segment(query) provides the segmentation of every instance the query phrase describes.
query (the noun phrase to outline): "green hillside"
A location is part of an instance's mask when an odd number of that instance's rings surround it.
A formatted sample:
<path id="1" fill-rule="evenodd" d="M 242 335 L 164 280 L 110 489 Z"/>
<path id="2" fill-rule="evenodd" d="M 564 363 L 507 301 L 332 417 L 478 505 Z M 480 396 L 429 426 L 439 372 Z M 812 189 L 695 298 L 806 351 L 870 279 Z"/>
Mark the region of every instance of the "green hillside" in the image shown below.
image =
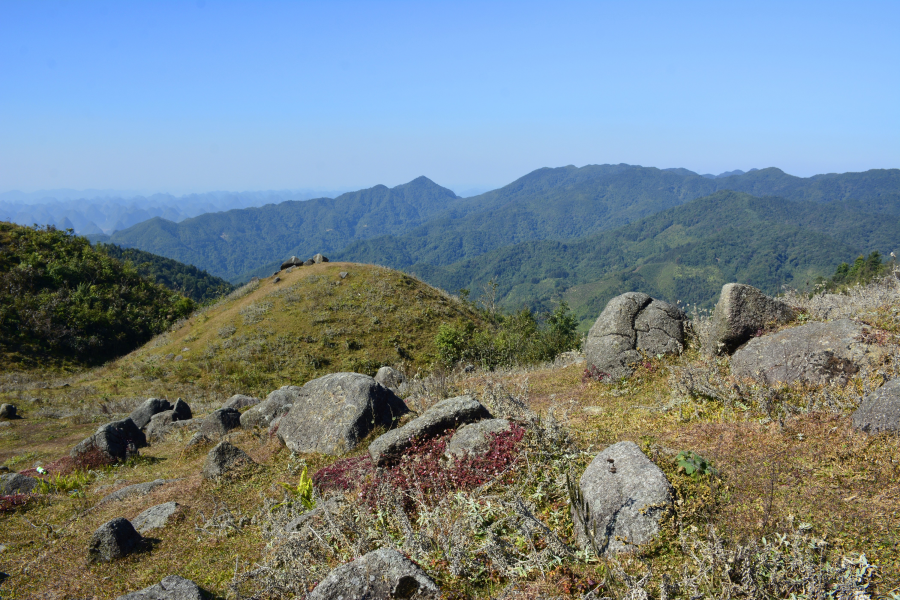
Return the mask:
<path id="1" fill-rule="evenodd" d="M 131 351 L 191 312 L 194 305 L 190 299 L 169 290 L 140 275 L 133 265 L 124 264 L 105 253 L 93 249 L 87 240 L 54 228 L 36 229 L 0 222 L 0 364 L 30 367 L 57 364 L 94 364 Z"/>
<path id="2" fill-rule="evenodd" d="M 114 244 L 97 243 L 97 249 L 122 262 L 129 261 L 135 266 L 140 274 L 199 303 L 207 302 L 232 291 L 234 287 L 228 281 L 214 276 L 193 266 L 184 264 L 174 260 L 133 248 L 123 248 Z"/>
<path id="3" fill-rule="evenodd" d="M 774 294 L 785 284 L 804 288 L 806 281 L 833 271 L 836 265 L 863 252 L 879 250 L 886 254 L 900 245 L 900 220 L 899 216 L 860 212 L 860 202 L 815 202 L 755 197 L 734 191 L 717 193 L 659 213 L 620 228 L 578 240 L 527 242 L 498 249 L 482 256 L 443 267 L 419 263 L 408 269 L 427 281 L 451 291 L 466 287 L 477 293 L 490 280 L 496 281 L 502 304 L 511 309 L 526 306 L 540 310 L 551 309 L 554 300 L 566 299 L 585 327 L 595 318 L 610 298 L 625 291 L 638 290 L 673 301 L 711 307 L 723 283 L 736 281 L 750 284 Z"/>
<path id="4" fill-rule="evenodd" d="M 307 257 L 319 252 L 331 252 L 354 240 L 404 231 L 445 210 L 457 197 L 453 192 L 437 185 L 423 176 L 411 182 L 392 188 L 381 186 L 342 195 L 334 199 L 325 198 L 206 214 L 177 223 L 160 218 L 154 218 L 112 235 L 108 241 L 118 245 L 137 248 L 195 266 L 215 275 L 231 280 L 245 272 L 294 255 Z"/>

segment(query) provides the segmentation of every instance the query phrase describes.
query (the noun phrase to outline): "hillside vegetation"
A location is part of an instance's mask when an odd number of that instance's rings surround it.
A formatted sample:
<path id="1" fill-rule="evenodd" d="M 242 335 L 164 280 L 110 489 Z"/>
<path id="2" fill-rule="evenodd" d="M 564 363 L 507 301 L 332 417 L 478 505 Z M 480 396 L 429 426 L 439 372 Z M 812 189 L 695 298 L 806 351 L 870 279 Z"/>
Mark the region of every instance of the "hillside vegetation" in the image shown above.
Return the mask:
<path id="1" fill-rule="evenodd" d="M 99 363 L 131 351 L 191 312 L 194 306 L 192 301 L 141 276 L 135 268 L 91 247 L 87 240 L 51 227 L 36 229 L 0 222 L 0 360 L 6 366 L 39 367 L 54 364 L 82 365 Z"/>

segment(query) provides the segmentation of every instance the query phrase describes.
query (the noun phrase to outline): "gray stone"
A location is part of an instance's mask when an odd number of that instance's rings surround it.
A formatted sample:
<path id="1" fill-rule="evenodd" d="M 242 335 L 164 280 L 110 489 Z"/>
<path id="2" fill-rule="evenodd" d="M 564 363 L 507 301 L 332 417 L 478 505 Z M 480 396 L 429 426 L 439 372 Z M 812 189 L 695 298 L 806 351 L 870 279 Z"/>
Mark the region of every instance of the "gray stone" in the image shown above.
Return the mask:
<path id="1" fill-rule="evenodd" d="M 132 412 L 129 417 L 135 424 L 138 428 L 143 429 L 150 422 L 152 417 L 156 414 L 173 409 L 172 404 L 166 400 L 157 398 L 149 398 L 136 408 Z"/>
<path id="2" fill-rule="evenodd" d="M 372 442 L 368 450 L 374 464 L 380 466 L 395 460 L 410 446 L 413 440 L 435 436 L 449 429 L 491 417 L 489 411 L 472 396 L 466 395 L 443 400 L 400 428 L 389 431 Z"/>
<path id="3" fill-rule="evenodd" d="M 339 272 L 339 277 L 342 279 L 344 279 L 348 276 L 348 272 L 347 272 L 341 271 L 343 272 Z"/>
<path id="4" fill-rule="evenodd" d="M 110 561 L 123 557 L 135 551 L 142 545 L 143 539 L 127 519 L 120 517 L 108 521 L 95 531 L 89 545 L 88 551 L 91 562 Z"/>
<path id="5" fill-rule="evenodd" d="M 307 259 L 307 260 L 303 262 L 303 266 L 310 266 L 316 264 L 314 260 L 312 259 Z"/>
<path id="6" fill-rule="evenodd" d="M 240 423 L 243 428 L 268 428 L 275 419 L 287 413 L 293 405 L 297 398 L 301 388 L 296 386 L 285 386 L 270 393 L 264 401 L 250 408 L 240 416 Z"/>
<path id="7" fill-rule="evenodd" d="M 423 570 L 397 550 L 384 548 L 371 552 L 349 563 L 340 566 L 331 571 L 308 596 L 308 600 L 339 600 L 409 599 L 422 600 L 439 598 L 439 591 L 435 583 Z"/>
<path id="8" fill-rule="evenodd" d="M 152 443 L 163 441 L 172 431 L 183 428 L 199 428 L 201 423 L 195 422 L 189 415 L 187 419 L 178 419 L 178 413 L 190 415 L 191 413 L 189 407 L 184 403 L 179 400 L 176 404 L 176 409 L 156 414 L 152 417 L 150 422 L 145 429 L 145 434 L 148 441 Z M 186 411 L 179 411 L 179 402 L 183 407 L 187 407 Z"/>
<path id="9" fill-rule="evenodd" d="M 136 452 L 138 448 L 147 447 L 146 436 L 129 417 L 122 420 L 108 423 L 100 427 L 95 434 L 79 443 L 70 453 L 72 457 L 77 459 L 90 452 L 97 450 L 109 460 L 125 460 L 129 454 Z"/>
<path id="10" fill-rule="evenodd" d="M 222 408 L 229 408 L 239 410 L 254 406 L 260 403 L 260 399 L 240 394 L 235 394 L 223 404 Z"/>
<path id="11" fill-rule="evenodd" d="M 118 597 L 117 600 L 206 600 L 210 596 L 192 581 L 176 575 L 166 576 L 160 583 L 141 590 Z"/>
<path id="12" fill-rule="evenodd" d="M 170 518 L 178 512 L 180 505 L 173 501 L 157 505 L 149 508 L 145 510 L 132 520 L 132 524 L 139 533 L 144 534 L 151 530 L 164 527 L 168 522 Z"/>
<path id="13" fill-rule="evenodd" d="M 786 304 L 771 298 L 752 286 L 734 283 L 730 283 L 723 286 L 720 297 L 712 315 L 710 339 L 704 341 L 708 351 L 715 353 L 721 351 L 731 353 L 748 340 L 758 331 L 770 326 L 790 322 L 795 316 L 795 310 Z"/>
<path id="14" fill-rule="evenodd" d="M 489 451 L 495 435 L 509 430 L 511 425 L 510 420 L 499 418 L 501 419 L 488 419 L 462 426 L 454 434 L 446 445 L 445 456 L 459 458 L 484 454 Z"/>
<path id="15" fill-rule="evenodd" d="M 373 379 L 385 387 L 396 391 L 405 380 L 405 376 L 400 371 L 389 366 L 382 366 Z"/>
<path id="16" fill-rule="evenodd" d="M 177 480 L 173 479 L 157 479 L 152 481 L 126 486 L 107 495 L 100 500 L 101 504 L 108 502 L 123 500 L 130 497 L 140 497 L 145 495 L 164 485 Z"/>
<path id="17" fill-rule="evenodd" d="M 826 384 L 833 381 L 843 385 L 864 365 L 880 359 L 886 349 L 864 342 L 865 334 L 869 329 L 848 319 L 825 323 L 811 323 L 753 339 L 735 352 L 731 359 L 731 372 L 735 377 L 752 379 L 767 384 L 805 382 L 816 384 Z"/>
<path id="18" fill-rule="evenodd" d="M 291 256 L 290 258 L 281 264 L 280 270 L 285 270 L 297 266 L 302 266 L 304 261 L 295 256 Z"/>
<path id="19" fill-rule="evenodd" d="M 320 253 L 318 253 L 313 256 L 311 260 L 316 264 L 325 263 L 325 262 L 329 262 L 329 259 Z"/>
<path id="20" fill-rule="evenodd" d="M 215 411 L 204 418 L 197 433 L 211 439 L 217 439 L 232 430 L 240 427 L 241 413 L 235 409 L 231 408 L 223 408 Z"/>
<path id="21" fill-rule="evenodd" d="M 589 332 L 585 344 L 586 363 L 595 366 L 601 371 L 608 373 L 614 378 L 629 377 L 633 372 L 632 365 L 642 359 L 642 352 L 649 355 L 681 353 L 684 346 L 684 323 L 687 317 L 680 308 L 638 292 L 629 292 L 613 298 L 607 305 Z"/>
<path id="22" fill-rule="evenodd" d="M 15 405 L 4 403 L 0 405 L 0 418 L 7 419 L 13 419 L 17 418 L 17 409 Z"/>
<path id="23" fill-rule="evenodd" d="M 856 411 L 852 415 L 853 424 L 855 428 L 870 434 L 874 434 L 886 431 L 900 431 L 900 379 L 894 379 L 882 385 L 879 389 L 865 397 Z"/>
<path id="24" fill-rule="evenodd" d="M 18 473 L 7 473 L 0 476 L 0 495 L 30 494 L 39 483 L 38 479 Z"/>
<path id="25" fill-rule="evenodd" d="M 253 460 L 242 450 L 225 441 L 221 441 L 208 454 L 203 466 L 201 473 L 204 478 L 209 479 L 216 479 L 236 470 L 255 464 Z"/>
<path id="26" fill-rule="evenodd" d="M 587 518 L 584 524 L 592 533 L 598 549 L 601 553 L 610 554 L 633 550 L 636 546 L 650 541 L 659 533 L 659 521 L 672 506 L 672 487 L 662 471 L 647 458 L 635 443 L 627 441 L 612 445 L 596 456 L 587 468 L 580 480 L 581 495 L 587 504 Z M 581 520 L 577 515 L 573 518 L 579 542 L 584 548 L 590 544 Z"/>
<path id="27" fill-rule="evenodd" d="M 308 382 L 297 393 L 297 397 L 290 411 L 282 418 L 276 434 L 292 452 L 315 452 L 332 455 L 338 455 L 351 451 L 376 426 L 388 426 L 409 410 L 400 398 L 369 376 L 356 373 L 334 373 Z"/>
<path id="28" fill-rule="evenodd" d="M 193 418 L 192 410 L 188 404 L 180 398 L 178 398 L 175 403 L 173 409 L 172 421 L 185 421 Z"/>

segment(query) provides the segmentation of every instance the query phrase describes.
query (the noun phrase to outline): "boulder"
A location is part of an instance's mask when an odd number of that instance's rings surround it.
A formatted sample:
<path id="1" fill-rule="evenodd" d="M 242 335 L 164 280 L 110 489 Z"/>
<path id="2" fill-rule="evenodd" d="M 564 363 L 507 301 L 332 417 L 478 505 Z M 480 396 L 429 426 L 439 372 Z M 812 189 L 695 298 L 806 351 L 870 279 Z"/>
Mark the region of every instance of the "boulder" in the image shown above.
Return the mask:
<path id="1" fill-rule="evenodd" d="M 405 376 L 400 371 L 389 366 L 382 366 L 373 379 L 385 387 L 396 391 L 405 380 Z"/>
<path id="2" fill-rule="evenodd" d="M 132 524 L 139 533 L 144 534 L 151 530 L 164 527 L 168 522 L 170 518 L 178 512 L 180 505 L 173 501 L 157 505 L 146 509 L 133 519 Z"/>
<path id="3" fill-rule="evenodd" d="M 141 590 L 118 597 L 117 600 L 206 600 L 210 596 L 192 581 L 176 575 L 166 576 L 160 583 Z"/>
<path id="4" fill-rule="evenodd" d="M 864 341 L 868 328 L 848 319 L 824 323 L 811 323 L 753 339 L 735 352 L 731 359 L 731 373 L 738 378 L 752 379 L 765 384 L 805 382 L 816 384 L 835 382 L 843 385 L 863 366 L 880 358 L 885 349 Z"/>
<path id="5" fill-rule="evenodd" d="M 680 308 L 638 292 L 629 292 L 613 298 L 607 305 L 589 332 L 585 344 L 586 362 L 617 379 L 630 376 L 633 372 L 632 365 L 642 359 L 642 352 L 651 355 L 680 353 L 684 346 L 684 324 L 687 316 Z"/>
<path id="6" fill-rule="evenodd" d="M 403 426 L 387 432 L 372 442 L 368 449 L 374 465 L 380 466 L 397 459 L 402 452 L 410 446 L 413 440 L 435 436 L 449 429 L 482 420 L 491 418 L 489 411 L 472 396 L 466 395 L 443 400 Z"/>
<path id="7" fill-rule="evenodd" d="M 709 351 L 714 353 L 722 351 L 730 354 L 753 336 L 757 332 L 768 326 L 790 322 L 795 316 L 795 310 L 786 304 L 771 298 L 752 286 L 735 283 L 730 283 L 723 286 L 719 300 L 712 314 L 710 339 L 704 341 Z"/>
<path id="8" fill-rule="evenodd" d="M 123 557 L 135 551 L 142 545 L 143 539 L 127 519 L 120 517 L 111 520 L 102 525 L 94 532 L 89 545 L 88 551 L 91 562 L 110 561 Z"/>
<path id="9" fill-rule="evenodd" d="M 253 460 L 242 450 L 234 446 L 226 441 L 222 441 L 212 448 L 208 454 L 201 471 L 202 476 L 207 479 L 217 479 L 233 471 L 255 464 Z"/>
<path id="10" fill-rule="evenodd" d="M 38 479 L 18 473 L 6 473 L 0 476 L 0 495 L 30 494 L 39 483 Z"/>
<path id="11" fill-rule="evenodd" d="M 138 448 L 146 447 L 147 443 L 145 435 L 130 418 L 108 423 L 100 427 L 95 434 L 77 444 L 70 453 L 72 457 L 77 459 L 84 455 L 96 450 L 103 454 L 106 458 L 113 461 L 126 459 L 128 455 L 136 452 Z"/>
<path id="12" fill-rule="evenodd" d="M 274 420 L 288 412 L 297 398 L 301 388 L 296 386 L 285 386 L 270 393 L 264 401 L 250 408 L 240 416 L 240 423 L 243 428 L 268 428 Z"/>
<path id="13" fill-rule="evenodd" d="M 213 412 L 203 419 L 199 429 L 198 434 L 211 439 L 215 439 L 219 438 L 232 430 L 240 427 L 241 414 L 238 410 L 231 408 L 222 408 Z"/>
<path id="14" fill-rule="evenodd" d="M 193 418 L 192 410 L 188 404 L 180 398 L 178 398 L 173 408 L 172 421 L 185 421 Z"/>
<path id="15" fill-rule="evenodd" d="M 0 405 L 0 418 L 5 419 L 13 419 L 17 418 L 17 409 L 15 405 L 4 403 Z"/>
<path id="16" fill-rule="evenodd" d="M 182 420 L 177 419 L 178 414 L 178 410 L 172 410 L 154 415 L 145 430 L 146 439 L 150 442 L 154 442 L 163 441 L 168 434 L 177 429 L 186 428 L 199 428 L 200 423 L 195 423 L 193 418 Z M 187 413 L 190 414 L 190 408 Z"/>
<path id="17" fill-rule="evenodd" d="M 582 496 L 587 506 L 584 524 L 578 514 L 573 515 L 576 533 L 580 544 L 588 548 L 590 542 L 583 525 L 593 534 L 598 551 L 604 554 L 613 554 L 633 550 L 635 546 L 648 542 L 658 534 L 660 520 L 671 507 L 673 502 L 671 485 L 661 470 L 649 460 L 635 443 L 627 441 L 612 445 L 596 456 L 585 471 L 579 483 Z M 578 509 L 573 506 L 573 512 L 579 513 Z"/>
<path id="18" fill-rule="evenodd" d="M 304 261 L 295 256 L 291 256 L 290 258 L 281 264 L 280 270 L 284 270 L 296 266 L 302 266 Z"/>
<path id="19" fill-rule="evenodd" d="M 434 599 L 439 597 L 439 591 L 435 583 L 423 570 L 397 550 L 383 548 L 371 552 L 349 563 L 340 566 L 331 571 L 314 589 L 308 596 L 308 600 L 331 600 L 339 598 L 343 600 L 394 599 Z"/>
<path id="20" fill-rule="evenodd" d="M 157 398 L 149 398 L 136 408 L 132 412 L 129 417 L 138 428 L 142 429 L 150 422 L 152 417 L 156 414 L 173 409 L 173 405 L 166 400 Z"/>
<path id="21" fill-rule="evenodd" d="M 311 260 L 316 264 L 325 263 L 325 262 L 329 262 L 329 259 L 320 253 L 318 253 L 313 256 Z"/>
<path id="22" fill-rule="evenodd" d="M 260 399 L 240 394 L 235 394 L 223 404 L 222 408 L 228 408 L 238 410 L 254 406 L 260 403 Z"/>
<path id="23" fill-rule="evenodd" d="M 392 392 L 375 381 L 371 376 L 355 373 L 334 373 L 308 382 L 297 393 L 296 400 L 287 414 L 282 418 L 277 431 L 278 438 L 293 452 L 315 452 L 332 455 L 339 455 L 354 449 L 365 436 L 377 426 L 389 426 L 398 418 L 409 411 L 405 403 Z"/>
<path id="24" fill-rule="evenodd" d="M 307 259 L 307 260 L 303 262 L 303 266 L 310 266 L 316 264 L 314 260 L 312 259 Z"/>
<path id="25" fill-rule="evenodd" d="M 496 435 L 509 430 L 511 423 L 508 419 L 488 419 L 465 425 L 459 428 L 450 439 L 445 448 L 445 456 L 460 459 L 470 456 L 477 456 L 488 452 Z"/>
<path id="26" fill-rule="evenodd" d="M 143 496 L 168 483 L 175 481 L 175 479 L 170 480 L 166 479 L 156 479 L 156 480 L 127 486 L 108 494 L 100 500 L 100 504 L 113 501 L 119 501 L 127 498 L 136 496 L 138 497 Z"/>
<path id="27" fill-rule="evenodd" d="M 870 434 L 874 434 L 886 431 L 900 431 L 900 379 L 894 379 L 882 385 L 879 389 L 865 397 L 856 411 L 852 415 L 853 424 L 855 428 Z"/>

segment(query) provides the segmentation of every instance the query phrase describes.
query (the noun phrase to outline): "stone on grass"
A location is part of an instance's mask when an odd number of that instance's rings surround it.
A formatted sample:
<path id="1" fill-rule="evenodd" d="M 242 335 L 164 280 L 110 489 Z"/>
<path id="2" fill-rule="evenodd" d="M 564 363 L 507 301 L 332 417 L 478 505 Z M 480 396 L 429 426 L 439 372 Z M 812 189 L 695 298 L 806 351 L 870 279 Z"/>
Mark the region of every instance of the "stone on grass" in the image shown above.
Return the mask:
<path id="1" fill-rule="evenodd" d="M 118 597 L 117 600 L 206 600 L 210 596 L 192 581 L 176 575 L 166 576 L 160 583 L 141 590 Z"/>
<path id="2" fill-rule="evenodd" d="M 132 524 L 137 531 L 142 534 L 146 534 L 150 530 L 164 527 L 168 522 L 170 518 L 178 512 L 180 505 L 173 501 L 151 507 L 145 510 L 132 520 Z"/>
<path id="3" fill-rule="evenodd" d="M 91 562 L 110 561 L 123 557 L 135 551 L 141 546 L 143 539 L 126 518 L 118 517 L 107 522 L 101 526 L 94 532 L 89 545 L 88 551 Z"/>
<path id="4" fill-rule="evenodd" d="M 185 421 L 193 418 L 192 410 L 188 404 L 180 398 L 178 398 L 175 403 L 173 409 L 172 421 Z"/>
<path id="5" fill-rule="evenodd" d="M 389 366 L 382 366 L 373 379 L 385 387 L 396 391 L 405 380 L 405 376 L 400 371 Z"/>
<path id="6" fill-rule="evenodd" d="M 384 548 L 371 552 L 349 563 L 340 566 L 331 571 L 308 596 L 308 600 L 335 600 L 410 599 L 421 600 L 439 598 L 439 591 L 434 581 L 418 566 L 397 550 Z"/>
<path id="7" fill-rule="evenodd" d="M 17 409 L 15 405 L 4 403 L 0 405 L 0 418 L 5 419 L 13 419 L 17 418 Z"/>
<path id="8" fill-rule="evenodd" d="M 297 266 L 302 266 L 304 261 L 295 256 L 291 256 L 290 258 L 282 263 L 279 270 L 283 270 Z"/>
<path id="9" fill-rule="evenodd" d="M 154 415 L 145 429 L 145 434 L 148 441 L 153 442 L 163 441 L 172 431 L 183 428 L 199 428 L 200 423 L 195 423 L 193 418 L 182 419 L 177 419 L 179 411 L 175 410 L 167 411 Z M 186 414 L 191 415 L 190 410 L 188 407 Z"/>
<path id="10" fill-rule="evenodd" d="M 140 497 L 145 495 L 166 484 L 178 480 L 172 479 L 158 479 L 151 481 L 127 486 L 108 494 L 100 500 L 100 504 L 113 501 L 119 501 L 131 497 Z"/>
<path id="11" fill-rule="evenodd" d="M 108 423 L 100 427 L 95 434 L 87 438 L 74 447 L 70 454 L 75 460 L 94 451 L 99 451 L 106 459 L 115 461 L 124 460 L 131 454 L 136 453 L 138 448 L 146 447 L 147 443 L 145 435 L 130 418 Z"/>
<path id="12" fill-rule="evenodd" d="M 18 473 L 7 473 L 0 476 L 0 495 L 30 494 L 39 483 L 38 479 Z"/>
<path id="13" fill-rule="evenodd" d="M 708 351 L 715 353 L 722 351 L 730 354 L 759 331 L 766 327 L 788 322 L 794 318 L 795 310 L 783 302 L 770 298 L 752 286 L 735 283 L 730 283 L 723 286 L 719 300 L 712 314 L 710 339 L 705 341 Z"/>
<path id="14" fill-rule="evenodd" d="M 210 439 L 215 439 L 219 438 L 232 430 L 240 427 L 240 423 L 241 413 L 235 409 L 231 408 L 223 408 L 215 411 L 204 418 L 197 433 Z"/>
<path id="15" fill-rule="evenodd" d="M 853 425 L 857 429 L 872 434 L 888 431 L 894 432 L 900 430 L 900 379 L 894 379 L 884 384 L 877 390 L 867 395 L 852 416 Z"/>
<path id="16" fill-rule="evenodd" d="M 268 428 L 274 420 L 288 412 L 297 398 L 301 388 L 297 386 L 285 386 L 270 393 L 264 401 L 250 408 L 240 416 L 240 424 L 244 429 L 257 428 Z"/>
<path id="17" fill-rule="evenodd" d="M 824 323 L 810 323 L 753 339 L 735 352 L 731 359 L 731 373 L 738 378 L 748 378 L 766 384 L 805 382 L 816 384 L 827 384 L 833 382 L 843 385 L 866 364 L 880 360 L 886 349 L 865 341 L 869 328 L 847 319 Z"/>
<path id="18" fill-rule="evenodd" d="M 467 456 L 471 457 L 481 455 L 488 452 L 496 435 L 509 430 L 511 425 L 510 420 L 499 418 L 497 419 L 488 419 L 462 426 L 455 432 L 448 442 L 445 449 L 445 456 L 462 459 Z"/>
<path id="19" fill-rule="evenodd" d="M 312 259 L 307 259 L 307 260 L 303 262 L 303 266 L 311 266 L 317 263 Z"/>
<path id="20" fill-rule="evenodd" d="M 610 300 L 588 334 L 585 343 L 586 362 L 617 379 L 630 376 L 633 372 L 633 364 L 639 362 L 645 354 L 650 356 L 680 353 L 684 346 L 684 324 L 687 317 L 680 308 L 638 292 L 628 292 Z"/>
<path id="21" fill-rule="evenodd" d="M 156 414 L 173 409 L 173 405 L 166 400 L 157 398 L 149 398 L 136 408 L 132 412 L 129 417 L 135 424 L 138 428 L 143 429 L 150 421 L 152 417 Z"/>
<path id="22" fill-rule="evenodd" d="M 334 373 L 308 382 L 298 392 L 292 408 L 281 420 L 277 432 L 278 437 L 293 452 L 314 452 L 332 455 L 341 455 L 354 449 L 365 436 L 377 426 L 388 426 L 409 410 L 400 398 L 369 376 L 356 373 Z"/>
<path id="23" fill-rule="evenodd" d="M 207 479 L 216 479 L 230 473 L 251 465 L 255 464 L 253 460 L 242 450 L 238 448 L 226 441 L 222 441 L 215 446 L 208 454 L 201 471 L 202 476 Z"/>
<path id="24" fill-rule="evenodd" d="M 325 262 L 329 262 L 329 259 L 320 253 L 318 253 L 313 256 L 311 260 L 316 264 L 325 263 Z"/>
<path id="25" fill-rule="evenodd" d="M 237 410 L 254 406 L 260 403 L 260 399 L 240 394 L 235 394 L 223 404 L 222 408 L 229 408 Z"/>
<path id="26" fill-rule="evenodd" d="M 650 541 L 659 533 L 659 521 L 672 506 L 672 487 L 663 472 L 649 460 L 634 442 L 624 441 L 610 446 L 595 457 L 582 476 L 579 484 L 582 496 L 587 505 L 587 515 L 573 507 L 575 528 L 579 543 L 584 547 L 590 547 L 590 542 L 583 525 L 592 533 L 599 553 L 612 554 L 633 550 L 636 546 Z M 584 524 L 578 514 L 586 517 Z"/>
<path id="27" fill-rule="evenodd" d="M 368 450 L 374 464 L 380 466 L 397 459 L 403 451 L 409 447 L 414 440 L 433 437 L 449 429 L 486 419 L 491 418 L 489 411 L 472 396 L 466 395 L 443 400 L 403 426 L 387 432 L 372 442 Z"/>

